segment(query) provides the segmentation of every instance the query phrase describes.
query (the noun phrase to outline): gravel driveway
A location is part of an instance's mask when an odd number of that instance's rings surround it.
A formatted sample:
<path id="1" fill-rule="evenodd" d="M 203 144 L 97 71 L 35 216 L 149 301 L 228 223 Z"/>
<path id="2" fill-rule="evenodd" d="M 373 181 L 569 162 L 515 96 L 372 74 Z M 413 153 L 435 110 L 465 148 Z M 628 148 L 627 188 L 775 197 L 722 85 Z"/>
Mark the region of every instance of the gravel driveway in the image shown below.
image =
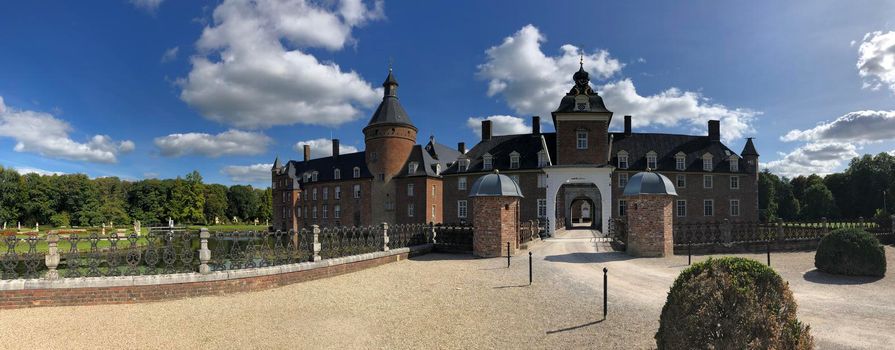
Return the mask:
<path id="1" fill-rule="evenodd" d="M 587 347 L 631 349 L 654 347 L 659 314 L 671 282 L 686 265 L 686 256 L 663 259 L 631 259 L 620 253 L 605 252 L 606 247 L 592 242 L 589 231 L 576 230 L 560 238 L 534 245 L 535 283 L 528 287 L 528 254 L 513 258 L 513 267 L 506 269 L 506 259 L 475 259 L 468 256 L 431 254 L 338 277 L 291 285 L 266 291 L 141 304 L 23 309 L 0 311 L 0 348 L 289 348 L 328 349 L 383 348 L 544 348 L 569 349 Z M 799 317 L 811 325 L 820 348 L 841 348 L 846 347 L 881 348 L 895 343 L 894 278 L 871 281 L 835 278 L 813 272 L 813 253 L 773 254 L 771 263 L 790 283 L 799 304 Z M 609 267 L 609 318 L 602 321 L 602 267 Z M 886 248 L 890 266 L 895 266 L 895 249 Z M 764 255 L 747 256 L 764 260 Z"/>

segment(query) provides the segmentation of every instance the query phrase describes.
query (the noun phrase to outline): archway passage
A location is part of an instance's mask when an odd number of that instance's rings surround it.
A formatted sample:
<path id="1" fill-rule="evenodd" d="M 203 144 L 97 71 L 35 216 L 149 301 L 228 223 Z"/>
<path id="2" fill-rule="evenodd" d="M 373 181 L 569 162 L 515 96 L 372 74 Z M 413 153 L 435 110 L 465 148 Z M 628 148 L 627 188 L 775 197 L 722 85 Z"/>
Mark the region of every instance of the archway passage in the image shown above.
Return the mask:
<path id="1" fill-rule="evenodd" d="M 571 182 L 562 185 L 557 196 L 557 213 L 562 215 L 556 219 L 562 221 L 567 229 L 581 228 L 598 230 L 602 227 L 601 222 L 601 194 L 597 186 L 593 183 L 581 182 Z"/>
<path id="2" fill-rule="evenodd" d="M 548 236 L 553 236 L 557 227 L 564 226 L 568 228 L 572 228 L 571 222 L 572 218 L 572 201 L 576 199 L 586 200 L 592 226 L 586 228 L 601 230 L 608 226 L 608 220 L 611 213 L 611 174 L 614 168 L 606 166 L 551 166 L 543 169 L 547 175 L 547 219 Z"/>
<path id="3" fill-rule="evenodd" d="M 592 210 L 595 206 L 592 200 L 588 198 L 577 198 L 573 200 L 569 209 L 569 217 L 571 221 L 570 228 L 595 228 L 593 212 Z"/>

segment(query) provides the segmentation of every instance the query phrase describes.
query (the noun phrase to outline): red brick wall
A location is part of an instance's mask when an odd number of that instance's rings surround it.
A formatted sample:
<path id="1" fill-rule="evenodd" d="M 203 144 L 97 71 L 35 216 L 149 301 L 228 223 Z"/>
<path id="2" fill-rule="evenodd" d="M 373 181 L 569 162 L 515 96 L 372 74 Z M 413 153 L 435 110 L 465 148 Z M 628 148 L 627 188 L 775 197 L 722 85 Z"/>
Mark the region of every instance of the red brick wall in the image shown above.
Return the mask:
<path id="1" fill-rule="evenodd" d="M 646 257 L 673 256 L 672 216 L 673 196 L 642 195 L 640 196 L 627 197 L 629 222 L 628 227 L 627 251 L 631 256 Z"/>
<path id="2" fill-rule="evenodd" d="M 475 213 L 473 247 L 474 255 L 482 257 L 498 257 L 507 255 L 507 242 L 511 242 L 509 254 L 514 254 L 519 247 L 517 240 L 518 230 L 519 200 L 515 197 L 475 197 L 472 203 Z"/>
<path id="3" fill-rule="evenodd" d="M 40 289 L 32 290 L 0 291 L 0 309 L 7 309 L 46 306 L 61 306 L 136 303 L 185 298 L 198 296 L 227 294 L 231 293 L 255 291 L 279 287 L 290 284 L 335 276 L 406 259 L 411 255 L 407 253 L 373 259 L 282 274 L 228 280 L 146 286 L 133 286 L 67 289 Z"/>
<path id="4" fill-rule="evenodd" d="M 341 225 L 346 226 L 369 225 L 374 224 L 372 214 L 371 204 L 372 202 L 371 193 L 372 179 L 347 179 L 345 180 L 314 183 L 306 183 L 298 196 L 301 200 L 296 200 L 291 209 L 292 213 L 297 216 L 296 207 L 307 208 L 307 216 L 304 211 L 300 218 L 296 218 L 298 228 L 309 227 L 315 224 L 325 227 Z M 357 184 L 361 186 L 361 198 L 357 199 L 353 198 L 353 187 Z M 341 217 L 336 219 L 334 209 L 336 204 L 341 205 Z M 335 187 L 341 187 L 341 199 L 335 200 Z M 328 218 L 324 219 L 322 215 L 324 205 L 328 206 Z M 313 219 L 312 209 L 317 206 L 318 213 L 317 220 Z M 328 199 L 323 199 L 323 188 L 328 188 Z M 317 188 L 317 201 L 313 200 L 312 191 Z M 359 213 L 359 223 L 355 222 L 355 213 Z"/>
<path id="5" fill-rule="evenodd" d="M 557 159 L 555 163 L 560 165 L 579 164 L 604 164 L 607 162 L 608 134 L 608 127 L 607 122 L 597 121 L 567 121 L 557 121 L 556 131 L 557 129 Z M 577 132 L 580 128 L 588 132 L 588 148 L 583 150 L 577 149 Z"/>

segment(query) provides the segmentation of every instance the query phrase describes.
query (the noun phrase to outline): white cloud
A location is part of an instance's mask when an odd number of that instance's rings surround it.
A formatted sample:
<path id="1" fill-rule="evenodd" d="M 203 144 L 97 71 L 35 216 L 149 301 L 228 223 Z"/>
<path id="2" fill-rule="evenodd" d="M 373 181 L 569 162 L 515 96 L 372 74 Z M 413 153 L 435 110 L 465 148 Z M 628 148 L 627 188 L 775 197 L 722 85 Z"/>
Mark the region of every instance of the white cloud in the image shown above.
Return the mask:
<path id="1" fill-rule="evenodd" d="M 118 154 L 131 152 L 135 147 L 134 143 L 128 140 L 117 142 L 107 135 L 94 135 L 88 141 L 83 143 L 72 140 L 69 135 L 73 128 L 66 121 L 58 119 L 48 113 L 25 110 L 19 110 L 5 106 L 2 96 L 0 96 L 0 137 L 8 137 L 16 140 L 15 151 L 36 153 L 47 157 L 71 160 L 104 163 L 116 163 Z"/>
<path id="2" fill-rule="evenodd" d="M 569 44 L 561 46 L 560 54 L 556 56 L 545 55 L 539 46 L 546 40 L 536 27 L 528 25 L 504 40 L 500 45 L 489 48 L 486 52 L 486 62 L 479 66 L 479 76 L 489 81 L 487 96 L 501 95 L 512 109 L 521 114 L 533 114 L 547 116 L 558 107 L 560 101 L 573 85 L 572 74 L 579 69 L 579 54 L 583 53 L 581 49 Z M 721 120 L 722 139 L 726 141 L 740 138 L 753 131 L 752 122 L 761 113 L 748 109 L 736 108 L 732 109 L 712 101 L 700 93 L 671 88 L 654 95 L 644 96 L 638 94 L 630 78 L 593 86 L 600 91 L 608 108 L 618 115 L 632 115 L 634 126 L 660 125 L 665 127 L 688 126 L 702 133 L 706 132 L 708 119 Z M 607 80 L 620 72 L 624 65 L 610 56 L 609 51 L 601 50 L 584 56 L 584 67 L 591 75 L 591 79 Z"/>
<path id="3" fill-rule="evenodd" d="M 154 142 L 163 156 L 175 157 L 186 155 L 199 155 L 211 157 L 216 157 L 228 155 L 257 155 L 265 152 L 272 139 L 261 132 L 249 132 L 232 129 L 215 135 L 204 133 L 196 133 L 174 134 L 156 138 Z"/>
<path id="4" fill-rule="evenodd" d="M 154 14 L 164 0 L 130 0 L 131 4 L 140 9 Z"/>
<path id="5" fill-rule="evenodd" d="M 273 165 L 272 163 L 268 164 L 258 164 L 243 166 L 227 166 L 222 169 L 221 172 L 229 177 L 231 181 L 239 183 L 258 183 L 269 182 L 271 179 L 271 169 Z"/>
<path id="6" fill-rule="evenodd" d="M 859 71 L 859 75 L 864 79 L 863 87 L 876 90 L 885 85 L 895 93 L 895 31 L 886 32 L 876 31 L 874 32 L 866 33 L 858 49 L 859 58 L 856 65 Z"/>
<path id="7" fill-rule="evenodd" d="M 332 154 L 332 140 L 323 138 L 319 138 L 317 139 L 301 141 L 294 144 L 293 149 L 300 154 L 303 154 L 303 145 L 308 144 L 311 149 L 311 158 L 313 159 L 331 156 Z M 358 152 L 358 150 L 355 146 L 346 145 L 339 143 L 339 154 L 345 154 Z"/>
<path id="8" fill-rule="evenodd" d="M 632 115 L 632 127 L 640 127 L 654 125 L 660 125 L 665 127 L 684 126 L 690 126 L 695 132 L 706 133 L 708 120 L 720 120 L 722 140 L 728 141 L 742 138 L 746 134 L 754 131 L 752 124 L 759 112 L 747 109 L 731 109 L 721 104 L 712 103 L 709 99 L 696 92 L 685 91 L 675 88 L 670 88 L 655 95 L 643 96 L 638 93 L 631 79 L 623 79 L 618 81 L 606 84 L 599 88 L 607 107 L 617 115 Z"/>
<path id="9" fill-rule="evenodd" d="M 486 118 L 480 118 L 472 117 L 467 119 L 467 127 L 471 129 L 475 134 L 481 137 L 481 122 L 486 119 L 492 121 L 492 135 L 495 136 L 502 135 L 525 134 L 531 132 L 531 127 L 525 124 L 524 119 L 518 117 L 502 115 L 494 115 Z"/>
<path id="10" fill-rule="evenodd" d="M 381 88 L 375 89 L 356 72 L 344 70 L 334 62 L 319 60 L 304 49 L 321 48 L 334 51 L 355 43 L 350 30 L 371 21 L 383 18 L 383 3 L 379 0 L 369 7 L 360 0 L 343 0 L 337 3 L 329 2 L 318 4 L 303 0 L 287 0 L 254 2 L 226 0 L 214 10 L 212 25 L 206 27 L 197 43 L 199 54 L 191 58 L 192 68 L 188 76 L 177 81 L 182 88 L 181 99 L 198 110 L 207 119 L 243 128 L 262 128 L 278 125 L 305 124 L 336 126 L 360 118 L 362 108 L 372 107 L 381 97 Z"/>
<path id="11" fill-rule="evenodd" d="M 895 139 L 895 111 L 878 111 L 866 110 L 862 111 L 851 112 L 839 117 L 833 121 L 821 123 L 813 128 L 805 130 L 795 129 L 780 137 L 781 141 L 789 142 L 794 141 L 832 141 L 862 143 Z"/>
<path id="12" fill-rule="evenodd" d="M 20 174 L 28 174 L 32 173 L 44 176 L 57 175 L 65 175 L 65 172 L 53 171 L 30 167 L 15 167 L 14 169 Z"/>
<path id="13" fill-rule="evenodd" d="M 796 149 L 788 154 L 780 153 L 781 159 L 769 162 L 763 165 L 773 173 L 789 177 L 814 174 L 825 175 L 834 172 L 842 166 L 843 162 L 858 156 L 855 145 L 850 143 L 839 143 L 826 142 L 822 143 L 810 143 Z"/>
<path id="14" fill-rule="evenodd" d="M 179 51 L 179 46 L 175 46 L 175 47 L 167 49 L 163 54 L 160 60 L 163 63 L 170 62 L 176 59 Z"/>
<path id="15" fill-rule="evenodd" d="M 608 52 L 604 50 L 587 53 L 575 46 L 568 44 L 561 46 L 559 56 L 547 56 L 541 50 L 541 43 L 547 40 L 534 25 L 527 25 L 509 37 L 506 37 L 500 45 L 489 48 L 486 52 L 486 62 L 478 66 L 478 76 L 489 81 L 487 95 L 492 96 L 500 94 L 515 111 L 521 114 L 547 115 L 558 106 L 560 99 L 572 86 L 572 74 L 579 69 L 579 55 L 584 53 L 584 67 L 591 74 L 591 78 L 605 79 L 620 71 L 623 66 L 618 60 L 611 58 Z"/>

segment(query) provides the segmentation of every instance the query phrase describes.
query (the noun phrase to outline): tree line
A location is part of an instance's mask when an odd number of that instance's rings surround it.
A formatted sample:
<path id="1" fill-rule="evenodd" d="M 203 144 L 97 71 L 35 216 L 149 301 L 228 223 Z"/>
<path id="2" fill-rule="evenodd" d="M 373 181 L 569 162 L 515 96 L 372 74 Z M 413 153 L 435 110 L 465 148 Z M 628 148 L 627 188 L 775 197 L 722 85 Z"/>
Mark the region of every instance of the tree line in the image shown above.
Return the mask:
<path id="1" fill-rule="evenodd" d="M 138 181 L 127 181 L 114 177 L 107 177 L 92 179 L 83 174 L 50 175 L 20 174 L 12 169 L 0 167 L 0 225 L 5 222 L 9 228 L 20 222 L 23 226 L 32 226 L 36 223 L 58 227 L 79 226 L 98 226 L 110 222 L 116 225 L 126 225 L 138 219 L 144 226 L 166 224 L 169 217 L 179 224 L 213 224 L 216 217 L 223 223 L 231 223 L 235 217 L 240 223 L 257 220 L 264 222 L 271 218 L 271 188 L 260 189 L 247 185 L 226 186 L 218 184 L 205 184 L 197 170 L 176 179 L 149 179 Z"/>
<path id="2" fill-rule="evenodd" d="M 887 153 L 881 153 L 875 156 L 866 155 L 852 159 L 847 167 L 843 172 L 820 176 L 816 174 L 791 178 L 781 177 L 764 170 L 759 174 L 759 202 L 760 216 L 762 220 L 774 220 L 778 218 L 788 221 L 804 220 L 811 221 L 826 218 L 830 220 L 857 220 L 862 217 L 868 220 L 875 219 L 884 224 L 895 211 L 892 209 L 895 199 L 895 157 Z"/>

